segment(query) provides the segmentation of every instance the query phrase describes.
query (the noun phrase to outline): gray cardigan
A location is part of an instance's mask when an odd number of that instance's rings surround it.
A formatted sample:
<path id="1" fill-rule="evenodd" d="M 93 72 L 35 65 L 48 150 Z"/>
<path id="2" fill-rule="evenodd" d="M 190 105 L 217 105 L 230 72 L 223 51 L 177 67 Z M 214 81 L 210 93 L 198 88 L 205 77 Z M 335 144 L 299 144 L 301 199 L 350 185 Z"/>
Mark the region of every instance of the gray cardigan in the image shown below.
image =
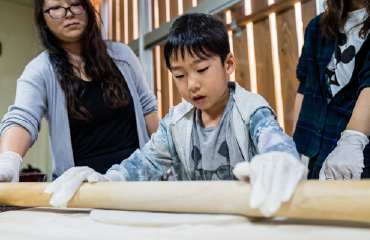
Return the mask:
<path id="1" fill-rule="evenodd" d="M 10 106 L 1 123 L 0 130 L 1 135 L 9 128 L 15 126 L 23 126 L 31 135 L 31 147 L 37 139 L 40 128 L 42 117 L 45 117 L 49 124 L 49 136 L 51 153 L 53 161 L 52 174 L 53 179 L 59 176 L 68 169 L 74 166 L 74 162 L 70 134 L 69 122 L 64 93 L 59 83 L 57 74 L 49 60 L 49 53 L 44 51 L 27 65 L 24 71 L 17 82 L 17 88 L 15 101 L 14 105 Z M 123 75 L 126 81 L 134 102 L 138 136 L 139 138 L 140 148 L 149 140 L 144 119 L 144 115 L 151 112 L 157 112 L 157 102 L 154 95 L 147 86 L 141 66 L 135 55 L 130 48 L 123 44 L 119 43 L 106 42 L 109 54 L 113 59 Z"/>

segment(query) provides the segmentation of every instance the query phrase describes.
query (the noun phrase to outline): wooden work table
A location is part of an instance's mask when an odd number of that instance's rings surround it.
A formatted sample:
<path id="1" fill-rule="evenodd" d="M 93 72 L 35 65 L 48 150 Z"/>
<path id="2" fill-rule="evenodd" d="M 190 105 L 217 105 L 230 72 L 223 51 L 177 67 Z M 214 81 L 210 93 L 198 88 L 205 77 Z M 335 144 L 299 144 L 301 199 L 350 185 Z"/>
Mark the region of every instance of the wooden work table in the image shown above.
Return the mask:
<path id="1" fill-rule="evenodd" d="M 50 239 L 87 239 L 91 240 L 98 239 L 139 239 L 203 239 L 225 239 L 229 240 L 233 239 L 271 239 L 278 240 L 282 239 L 287 240 L 291 239 L 310 240 L 314 239 L 337 240 L 347 240 L 352 239 L 361 240 L 370 239 L 370 222 L 353 222 L 293 219 L 282 218 L 268 219 L 264 219 L 253 222 L 249 221 L 223 224 L 188 224 L 163 227 L 147 227 L 128 226 L 103 223 L 95 221 L 89 217 L 90 209 L 64 209 L 42 208 L 29 208 L 17 211 L 9 211 L 0 213 L 0 227 L 1 239 L 25 239 L 29 240 Z M 177 213 L 172 214 L 182 215 Z"/>

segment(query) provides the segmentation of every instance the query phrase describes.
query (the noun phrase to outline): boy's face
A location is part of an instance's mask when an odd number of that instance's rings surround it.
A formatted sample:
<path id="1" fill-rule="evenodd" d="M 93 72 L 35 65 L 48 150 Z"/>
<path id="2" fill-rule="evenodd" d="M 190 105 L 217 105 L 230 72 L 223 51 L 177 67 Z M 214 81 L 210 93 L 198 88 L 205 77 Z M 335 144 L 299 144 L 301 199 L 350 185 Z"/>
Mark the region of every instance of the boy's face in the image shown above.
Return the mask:
<path id="1" fill-rule="evenodd" d="M 229 53 L 223 65 L 222 64 L 219 56 L 215 56 L 205 59 L 201 59 L 196 56 L 192 57 L 186 52 L 183 60 L 179 51 L 176 61 L 173 56 L 170 61 L 173 78 L 181 96 L 187 101 L 203 112 L 216 113 L 220 111 L 222 112 L 227 102 L 229 94 L 227 83 L 228 79 L 228 75 L 234 72 L 236 64 L 235 59 L 231 53 Z"/>

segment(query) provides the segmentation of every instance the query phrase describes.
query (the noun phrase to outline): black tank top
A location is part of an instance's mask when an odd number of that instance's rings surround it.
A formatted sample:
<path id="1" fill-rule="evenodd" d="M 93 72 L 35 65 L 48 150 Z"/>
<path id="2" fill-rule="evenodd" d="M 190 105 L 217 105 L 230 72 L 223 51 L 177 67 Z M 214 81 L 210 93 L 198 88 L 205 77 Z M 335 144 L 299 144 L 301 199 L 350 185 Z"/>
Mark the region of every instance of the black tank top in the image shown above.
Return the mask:
<path id="1" fill-rule="evenodd" d="M 101 173 L 105 173 L 112 165 L 121 163 L 121 161 L 129 157 L 135 150 L 139 148 L 139 143 L 137 131 L 134 105 L 132 97 L 125 81 L 124 80 L 125 97 L 128 101 L 128 105 L 123 109 L 108 107 L 104 101 L 102 88 L 97 83 L 82 81 L 86 88 L 81 98 L 81 103 L 92 116 L 92 121 L 86 123 L 73 117 L 69 116 L 69 120 L 74 160 L 76 166 L 88 166 Z"/>

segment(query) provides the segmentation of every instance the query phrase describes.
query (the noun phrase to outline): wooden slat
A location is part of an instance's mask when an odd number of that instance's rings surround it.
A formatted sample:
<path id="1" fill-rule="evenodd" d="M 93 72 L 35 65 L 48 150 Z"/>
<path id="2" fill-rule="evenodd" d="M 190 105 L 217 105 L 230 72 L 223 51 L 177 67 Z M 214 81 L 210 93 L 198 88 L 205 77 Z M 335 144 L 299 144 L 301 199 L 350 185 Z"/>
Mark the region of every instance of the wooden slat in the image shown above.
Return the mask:
<path id="1" fill-rule="evenodd" d="M 158 0 L 159 17 L 159 24 L 161 25 L 165 23 L 166 23 L 166 0 Z"/>
<path id="2" fill-rule="evenodd" d="M 257 83 L 257 92 L 265 98 L 273 109 L 276 110 L 275 96 L 274 87 L 274 79 L 272 59 L 271 41 L 269 27 L 269 18 L 264 19 L 254 24 L 254 37 L 255 53 L 256 61 Z"/>
<path id="3" fill-rule="evenodd" d="M 151 13 L 152 29 L 152 30 L 156 29 L 155 24 L 155 7 L 154 2 L 156 1 L 152 0 L 151 1 L 151 11 L 150 9 Z"/>
<path id="4" fill-rule="evenodd" d="M 99 25 L 99 29 L 101 29 L 101 8 L 102 6 L 100 1 L 92 1 L 92 3 L 96 11 L 96 15 L 98 24 Z"/>
<path id="5" fill-rule="evenodd" d="M 245 10 L 244 1 L 241 2 L 235 5 L 230 9 L 232 18 L 233 20 L 245 16 Z"/>
<path id="6" fill-rule="evenodd" d="M 236 59 L 236 64 L 235 78 L 238 83 L 244 88 L 250 91 L 250 74 L 249 65 L 248 54 L 247 39 L 247 35 L 246 30 L 244 27 L 241 32 L 242 36 L 236 37 L 234 33 L 233 35 L 234 53 L 234 55 Z"/>
<path id="7" fill-rule="evenodd" d="M 302 11 L 303 29 L 305 30 L 310 20 L 316 16 L 316 2 L 315 0 L 311 0 L 304 3 L 302 3 Z"/>
<path id="8" fill-rule="evenodd" d="M 269 6 L 265 6 L 261 4 L 266 0 L 262 1 L 262 0 L 260 1 L 262 2 L 257 5 L 256 9 L 253 8 L 253 3 L 252 6 L 252 14 L 249 15 L 241 18 L 237 19 L 237 25 L 242 27 L 249 22 L 256 22 L 267 17 L 268 17 L 268 15 L 275 12 L 276 13 L 284 10 L 294 5 L 295 3 L 300 2 L 305 2 L 310 0 L 281 0 Z"/>
<path id="9" fill-rule="evenodd" d="M 182 101 L 182 98 L 178 91 L 172 78 L 172 74 L 170 74 L 171 78 L 168 79 L 169 83 L 171 82 L 172 89 L 172 97 L 173 95 L 172 101 L 173 107 Z M 177 1 L 172 0 L 171 2 L 170 0 L 170 19 L 172 19 L 178 16 L 178 1 L 176 0 Z"/>
<path id="10" fill-rule="evenodd" d="M 246 30 L 244 29 L 240 31 L 232 34 L 232 39 L 233 49 L 233 53 L 236 60 L 235 80 L 245 89 L 250 90 L 249 66 L 248 63 L 248 52 L 247 47 Z M 230 10 L 231 14 L 231 20 L 237 19 L 245 15 L 244 1 L 239 3 L 232 6 Z M 237 36 L 237 34 L 240 35 L 242 36 Z"/>
<path id="11" fill-rule="evenodd" d="M 159 54 L 159 69 L 156 69 L 159 71 L 160 75 L 159 83 L 160 87 L 161 97 L 160 102 L 161 100 L 161 112 L 162 116 L 159 117 L 163 118 L 168 112 L 169 108 L 169 91 L 168 76 L 168 72 L 163 55 L 164 49 L 162 44 L 159 49 L 160 49 Z M 159 26 L 167 22 L 166 15 L 166 0 L 158 0 L 158 8 Z"/>
<path id="12" fill-rule="evenodd" d="M 296 27 L 295 20 L 295 11 L 293 6 L 286 11 L 281 12 L 276 15 L 276 19 L 278 42 L 278 50 L 280 66 L 281 86 L 283 103 L 284 115 L 285 128 L 284 129 L 286 133 L 291 134 L 293 126 L 293 115 L 294 105 L 296 90 L 298 86 L 298 82 L 296 79 L 295 69 L 298 62 L 298 44 Z"/>
<path id="13" fill-rule="evenodd" d="M 134 25 L 133 16 L 133 5 L 132 0 L 128 0 L 128 12 L 127 10 L 128 14 L 128 39 L 129 41 L 133 40 L 133 23 Z"/>
<path id="14" fill-rule="evenodd" d="M 183 10 L 184 12 L 189 9 L 192 8 L 192 0 L 183 0 Z"/>
<path id="15" fill-rule="evenodd" d="M 251 3 L 252 13 L 255 12 L 259 11 L 264 8 L 268 6 L 268 0 L 251 0 Z"/>
<path id="16" fill-rule="evenodd" d="M 112 29 L 111 27 L 112 31 L 112 39 L 113 41 L 117 41 L 116 30 L 117 23 L 116 8 L 116 1 L 119 1 L 117 0 L 111 0 L 112 2 Z"/>
<path id="17" fill-rule="evenodd" d="M 168 70 L 166 66 L 165 60 L 163 54 L 164 49 L 164 45 L 161 45 L 160 48 L 160 61 L 161 83 L 162 111 L 162 118 L 168 113 L 169 109 L 169 87 Z"/>
<path id="18" fill-rule="evenodd" d="M 226 25 L 227 25 L 226 16 L 226 12 L 224 12 L 214 15 L 214 17 L 221 21 Z"/>
<path id="19" fill-rule="evenodd" d="M 285 0 L 274 0 L 274 3 L 281 3 L 287 1 Z"/>
<path id="20" fill-rule="evenodd" d="M 160 50 L 160 46 L 155 46 L 157 47 L 153 48 L 154 60 L 154 66 L 155 72 L 154 70 L 155 77 L 155 81 L 156 87 L 155 85 L 157 99 L 158 103 L 158 113 L 161 119 L 162 117 L 162 103 L 161 76 L 161 71 Z"/>
<path id="21" fill-rule="evenodd" d="M 138 39 L 139 35 L 139 4 L 138 0 L 129 0 L 132 2 L 133 6 L 132 10 L 133 14 L 133 18 L 132 22 L 133 28 L 133 39 Z M 136 7 L 135 9 L 134 5 L 135 3 Z"/>
<path id="22" fill-rule="evenodd" d="M 174 19 L 173 18 L 178 16 L 178 2 L 177 0 L 174 0 L 170 1 L 170 19 Z"/>
<path id="23" fill-rule="evenodd" d="M 157 81 L 159 81 L 159 79 L 157 79 L 157 74 L 156 61 L 157 57 L 156 59 L 156 52 L 154 47 L 151 51 L 152 51 L 153 59 L 153 79 L 154 83 L 153 84 L 153 91 L 157 99 L 158 99 L 157 90 L 158 90 L 157 85 Z"/>
<path id="24" fill-rule="evenodd" d="M 108 26 L 107 29 L 107 36 L 108 40 L 112 41 L 112 21 L 111 8 L 112 0 L 107 0 L 108 15 L 107 20 L 108 21 L 107 26 Z"/>
<path id="25" fill-rule="evenodd" d="M 124 10 L 124 0 L 120 0 L 120 23 L 121 21 L 120 27 L 120 31 L 121 37 L 120 35 L 121 41 L 122 42 L 126 43 L 125 42 L 125 27 Z"/>

